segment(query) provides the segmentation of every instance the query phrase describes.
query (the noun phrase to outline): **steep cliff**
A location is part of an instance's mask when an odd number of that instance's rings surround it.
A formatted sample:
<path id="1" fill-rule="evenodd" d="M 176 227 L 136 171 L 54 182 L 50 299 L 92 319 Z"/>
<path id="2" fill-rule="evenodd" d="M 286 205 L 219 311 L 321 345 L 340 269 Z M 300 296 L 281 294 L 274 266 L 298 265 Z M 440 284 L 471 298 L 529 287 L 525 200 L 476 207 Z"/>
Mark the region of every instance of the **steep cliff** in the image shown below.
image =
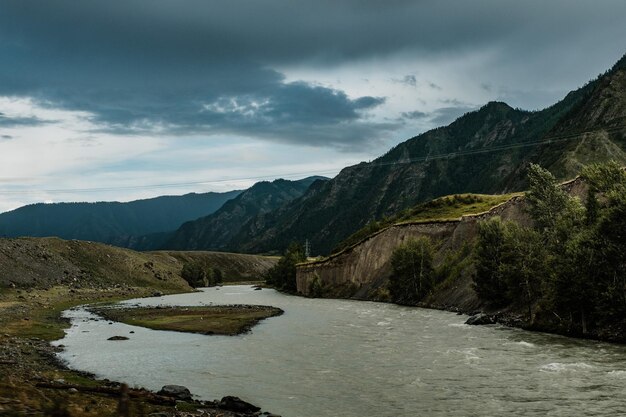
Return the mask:
<path id="1" fill-rule="evenodd" d="M 458 250 L 465 244 L 473 241 L 477 235 L 479 222 L 495 216 L 514 221 L 524 225 L 530 224 L 530 219 L 525 212 L 524 196 L 517 196 L 482 213 L 467 215 L 457 219 L 411 222 L 393 225 L 334 255 L 322 260 L 301 264 L 297 268 L 297 290 L 305 295 L 310 295 L 314 285 L 321 289 L 322 296 L 331 297 L 339 297 L 386 301 L 385 290 L 391 271 L 390 259 L 394 248 L 412 238 L 423 236 L 429 236 L 437 245 L 435 262 L 439 263 L 454 250 Z M 452 279 L 442 282 L 426 301 L 426 305 L 436 307 L 472 311 L 481 305 L 472 288 L 471 265 L 467 270 L 463 270 Z M 577 178 L 562 185 L 572 195 L 580 197 L 584 196 L 586 187 L 582 180 Z"/>

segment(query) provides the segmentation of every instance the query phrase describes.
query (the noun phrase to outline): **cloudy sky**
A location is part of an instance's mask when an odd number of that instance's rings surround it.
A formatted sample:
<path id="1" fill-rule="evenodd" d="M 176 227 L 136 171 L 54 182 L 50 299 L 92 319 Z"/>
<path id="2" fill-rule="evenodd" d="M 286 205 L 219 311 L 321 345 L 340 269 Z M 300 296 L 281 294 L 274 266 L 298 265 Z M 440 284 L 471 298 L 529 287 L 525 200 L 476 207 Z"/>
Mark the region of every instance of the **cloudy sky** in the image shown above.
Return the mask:
<path id="1" fill-rule="evenodd" d="M 259 179 L 298 178 L 314 174 L 331 176 L 347 165 L 375 158 L 394 145 L 431 128 L 445 124 L 491 100 L 503 100 L 513 106 L 531 110 L 543 108 L 607 69 L 626 52 L 625 0 L 385 0 L 109 0 L 0 0 L 0 211 L 39 201 L 69 201 L 128 200 L 166 194 L 227 190 L 247 187 Z"/>

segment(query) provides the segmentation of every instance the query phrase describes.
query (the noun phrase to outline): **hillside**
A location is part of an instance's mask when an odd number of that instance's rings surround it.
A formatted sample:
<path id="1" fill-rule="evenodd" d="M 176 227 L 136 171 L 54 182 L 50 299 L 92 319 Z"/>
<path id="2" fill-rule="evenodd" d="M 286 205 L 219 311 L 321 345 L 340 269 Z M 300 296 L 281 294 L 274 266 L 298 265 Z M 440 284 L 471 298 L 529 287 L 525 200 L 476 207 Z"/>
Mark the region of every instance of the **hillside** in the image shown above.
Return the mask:
<path id="1" fill-rule="evenodd" d="M 0 416 L 32 415 L 61 416 L 119 415 L 119 385 L 82 372 L 75 372 L 59 361 L 57 356 L 62 347 L 51 346 L 50 342 L 61 339 L 70 325 L 69 320 L 63 317 L 63 311 L 79 305 L 116 302 L 120 300 L 194 291 L 180 275 L 184 263 L 191 261 L 222 270 L 225 280 L 256 279 L 275 263 L 275 259 L 259 256 L 204 252 L 184 253 L 141 253 L 97 243 L 53 238 L 20 238 L 16 239 L 0 239 L 0 344 Z M 181 403 L 154 401 L 154 394 L 142 389 L 131 389 L 138 412 L 130 415 L 174 415 Z M 209 324 L 216 326 L 238 326 L 247 316 L 262 317 L 266 314 L 259 311 L 241 310 L 234 307 L 225 313 L 221 311 Z M 236 414 L 221 410 L 211 410 L 211 415 L 233 416 Z M 50 389 L 51 384 L 61 384 L 60 389 Z M 63 404 L 70 404 L 69 413 Z"/>
<path id="2" fill-rule="evenodd" d="M 261 256 L 203 252 L 196 252 L 192 254 L 167 252 L 138 252 L 97 243 L 73 240 L 69 241 L 56 238 L 19 238 L 17 239 L 0 239 L 0 287 L 37 288 L 43 289 L 61 285 L 69 287 L 91 289 L 145 287 L 171 292 L 190 291 L 189 287 L 180 276 L 183 264 L 193 260 L 223 271 L 224 281 L 252 280 L 256 279 L 275 263 L 275 259 Z"/>
<path id="3" fill-rule="evenodd" d="M 450 278 L 441 284 L 425 302 L 429 307 L 459 309 L 465 311 L 472 311 L 483 306 L 472 287 L 471 266 L 465 262 L 468 254 L 461 249 L 476 239 L 480 222 L 497 216 L 505 220 L 510 220 L 522 225 L 529 225 L 531 221 L 525 209 L 526 203 L 523 195 L 516 194 L 502 202 L 499 196 L 484 200 L 489 208 L 483 211 L 485 205 L 475 208 L 470 204 L 458 206 L 456 218 L 448 216 L 445 209 L 434 215 L 426 209 L 422 211 L 428 218 L 416 216 L 413 220 L 399 221 L 370 234 L 341 251 L 326 258 L 298 265 L 297 272 L 297 290 L 305 295 L 310 295 L 312 282 L 318 281 L 322 289 L 322 296 L 333 297 L 350 297 L 373 300 L 387 301 L 385 289 L 392 271 L 390 263 L 392 252 L 402 243 L 411 238 L 426 236 L 437 242 L 435 260 L 438 265 L 455 251 L 459 251 L 453 265 L 459 270 L 450 274 Z M 584 198 L 588 186 L 578 178 L 563 184 L 563 188 L 571 195 Z M 454 198 L 443 198 L 449 201 Z"/>
<path id="4" fill-rule="evenodd" d="M 378 159 L 346 168 L 335 178 L 310 189 L 306 194 L 277 210 L 258 216 L 247 223 L 233 240 L 232 250 L 254 252 L 282 251 L 291 241 L 309 239 L 314 254 L 326 254 L 341 241 L 370 222 L 389 216 L 414 205 L 443 195 L 463 193 L 480 193 L 495 194 L 522 190 L 526 187 L 525 170 L 529 162 L 538 163 L 556 174 L 559 179 L 572 178 L 582 164 L 610 159 L 626 163 L 626 145 L 624 121 L 626 114 L 626 58 L 622 58 L 610 71 L 570 94 L 556 104 L 543 110 L 532 112 L 514 109 L 502 102 L 491 102 L 477 111 L 466 114 L 448 126 L 435 129 L 403 142 Z"/>
<path id="5" fill-rule="evenodd" d="M 136 247 L 137 236 L 175 230 L 184 222 L 212 213 L 218 209 L 227 201 L 237 196 L 242 191 L 233 191 L 224 193 L 210 193 L 197 194 L 193 193 L 180 196 L 166 196 L 123 203 L 117 202 L 37 204 L 25 206 L 12 211 L 0 214 L 0 237 L 18 237 L 22 236 L 39 237 L 55 236 L 65 239 L 76 239 L 109 243 L 124 247 Z"/>
<path id="6" fill-rule="evenodd" d="M 267 213 L 280 207 L 292 200 L 303 195 L 314 181 L 327 181 L 325 177 L 309 177 L 301 180 L 295 181 L 280 179 L 271 182 L 265 181 L 257 183 L 226 203 L 218 210 L 212 214 L 184 224 L 170 236 L 168 240 L 160 245 L 161 248 L 179 250 L 229 250 L 231 240 L 238 232 L 242 226 L 256 216 Z"/>

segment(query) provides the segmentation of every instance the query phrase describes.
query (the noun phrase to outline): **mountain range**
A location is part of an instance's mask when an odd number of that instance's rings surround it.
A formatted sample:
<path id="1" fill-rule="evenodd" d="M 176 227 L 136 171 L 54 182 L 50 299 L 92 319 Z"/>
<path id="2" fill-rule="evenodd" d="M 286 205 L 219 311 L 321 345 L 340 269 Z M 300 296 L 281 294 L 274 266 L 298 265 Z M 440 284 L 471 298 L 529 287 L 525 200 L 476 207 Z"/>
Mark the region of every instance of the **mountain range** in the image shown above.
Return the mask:
<path id="1" fill-rule="evenodd" d="M 296 181 L 280 179 L 271 182 L 265 181 L 257 183 L 234 198 L 228 201 L 217 211 L 207 216 L 186 223 L 176 230 L 162 246 L 164 248 L 178 250 L 230 250 L 231 242 L 237 235 L 242 227 L 251 220 L 277 209 L 290 201 L 303 195 L 314 182 L 323 183 L 329 179 L 323 177 L 315 176 Z"/>
<path id="2" fill-rule="evenodd" d="M 626 55 L 614 67 L 583 87 L 571 92 L 561 101 L 541 111 L 526 111 L 513 108 L 503 102 L 491 102 L 474 112 L 468 113 L 447 126 L 434 129 L 401 143 L 376 160 L 345 168 L 333 179 L 310 189 L 301 197 L 276 210 L 256 217 L 242 227 L 231 249 L 244 252 L 266 252 L 284 248 L 292 241 L 309 240 L 314 254 L 327 254 L 342 240 L 372 220 L 380 219 L 417 204 L 443 195 L 468 192 L 493 194 L 523 190 L 526 186 L 526 168 L 530 162 L 538 163 L 551 171 L 560 179 L 572 178 L 584 164 L 612 159 L 626 165 Z"/>
<path id="3" fill-rule="evenodd" d="M 313 254 L 328 254 L 344 239 L 370 222 L 382 219 L 423 202 L 445 195 L 460 193 L 481 193 L 496 194 L 523 190 L 526 186 L 526 168 L 530 162 L 541 164 L 562 180 L 575 176 L 584 164 L 612 159 L 626 165 L 626 54 L 612 68 L 548 108 L 536 112 L 516 109 L 502 102 L 491 102 L 476 111 L 465 114 L 449 125 L 428 131 L 399 144 L 377 159 L 345 168 L 333 179 L 313 177 L 298 181 L 277 180 L 273 182 L 261 182 L 242 192 L 194 194 L 177 197 L 164 197 L 128 203 L 87 203 L 37 204 L 0 214 L 0 235 L 54 236 L 98 241 L 138 249 L 216 250 L 255 253 L 280 253 L 293 241 L 310 241 Z"/>
<path id="4" fill-rule="evenodd" d="M 227 201 L 239 195 L 241 190 L 222 193 L 209 192 L 200 194 L 192 193 L 180 196 L 167 196 L 133 201 L 125 203 L 117 202 L 32 204 L 0 214 L 0 237 L 17 237 L 21 236 L 42 237 L 54 236 L 63 238 L 95 241 L 128 247 L 139 236 L 175 230 L 184 222 L 216 211 Z"/>

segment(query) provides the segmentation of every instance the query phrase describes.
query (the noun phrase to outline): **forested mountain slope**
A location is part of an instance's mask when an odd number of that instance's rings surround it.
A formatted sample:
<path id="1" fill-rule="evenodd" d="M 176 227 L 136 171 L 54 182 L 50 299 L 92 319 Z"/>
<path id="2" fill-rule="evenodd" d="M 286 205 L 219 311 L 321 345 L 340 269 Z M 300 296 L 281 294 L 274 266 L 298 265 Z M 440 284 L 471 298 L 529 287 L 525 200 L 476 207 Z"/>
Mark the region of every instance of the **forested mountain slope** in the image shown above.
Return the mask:
<path id="1" fill-rule="evenodd" d="M 212 214 L 184 224 L 178 229 L 162 247 L 167 249 L 196 250 L 227 250 L 232 239 L 244 224 L 256 216 L 269 212 L 304 194 L 313 182 L 318 181 L 322 182 L 328 179 L 321 177 L 309 177 L 301 180 L 295 181 L 280 179 L 271 182 L 265 181 L 257 183 L 226 203 L 218 210 Z"/>
<path id="2" fill-rule="evenodd" d="M 127 203 L 113 202 L 37 204 L 25 206 L 12 211 L 0 214 L 0 237 L 17 237 L 21 236 L 42 237 L 54 236 L 67 239 L 89 240 L 126 246 L 133 236 L 137 236 L 174 230 L 186 221 L 210 214 L 218 209 L 227 201 L 237 196 L 242 191 L 232 191 L 224 193 L 216 193 L 212 192 L 200 194 L 193 193 L 180 196 L 165 196 L 149 199 L 133 201 Z"/>
<path id="3" fill-rule="evenodd" d="M 610 159 L 626 162 L 624 125 L 626 114 L 626 56 L 606 73 L 579 89 L 570 93 L 558 103 L 541 111 L 530 112 L 514 109 L 502 102 L 491 102 L 476 111 L 464 115 L 448 126 L 435 129 L 403 142 L 378 159 L 346 168 L 335 178 L 310 190 L 303 196 L 272 212 L 260 215 L 249 221 L 233 240 L 231 249 L 248 252 L 282 251 L 291 241 L 310 239 L 314 254 L 327 254 L 337 243 L 369 222 L 395 213 L 405 208 L 443 195 L 461 193 L 500 193 L 525 189 L 526 167 L 532 161 L 552 170 L 559 179 L 573 177 L 582 164 Z"/>

